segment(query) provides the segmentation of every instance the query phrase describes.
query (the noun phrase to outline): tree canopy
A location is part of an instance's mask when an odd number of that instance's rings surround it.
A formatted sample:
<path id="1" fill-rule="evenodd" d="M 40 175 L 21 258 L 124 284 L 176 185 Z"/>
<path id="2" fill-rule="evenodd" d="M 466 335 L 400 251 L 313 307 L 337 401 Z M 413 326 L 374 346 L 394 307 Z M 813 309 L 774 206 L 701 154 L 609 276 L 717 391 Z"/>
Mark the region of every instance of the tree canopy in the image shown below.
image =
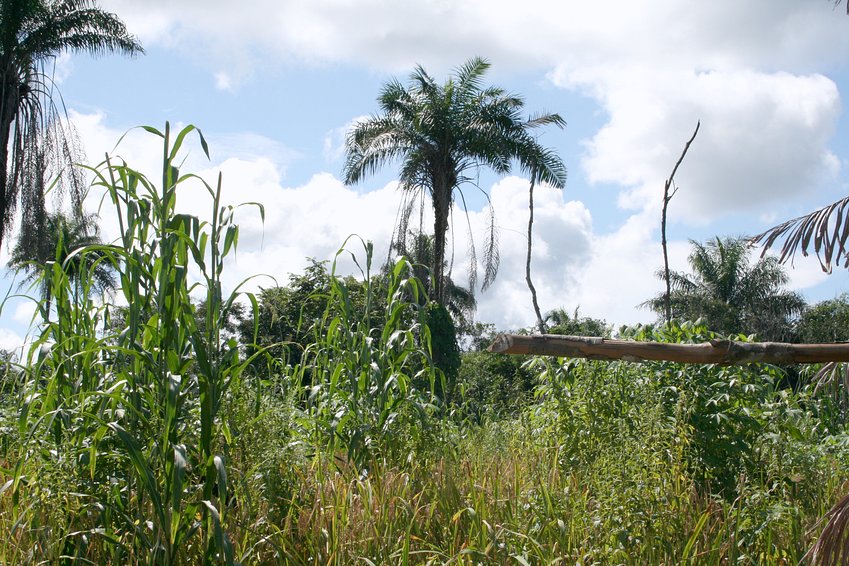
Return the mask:
<path id="1" fill-rule="evenodd" d="M 91 0 L 1 0 L 0 5 L 0 246 L 10 230 L 18 204 L 22 204 L 24 217 L 44 219 L 44 176 L 50 165 L 56 166 L 51 172 L 55 174 L 76 162 L 73 135 L 63 123 L 55 101 L 57 93 L 48 64 L 64 51 L 86 52 L 97 55 L 115 52 L 130 55 L 143 53 L 142 47 L 117 16 L 101 9 Z M 81 181 L 72 175 L 65 178 L 72 194 L 78 201 L 81 191 Z"/>
<path id="2" fill-rule="evenodd" d="M 382 112 L 357 123 L 348 134 L 346 142 L 346 161 L 343 172 L 346 184 L 356 183 L 393 161 L 401 161 L 400 186 L 410 197 L 403 206 L 396 234 L 405 239 L 413 205 L 429 194 L 434 214 L 434 251 L 431 265 L 434 281 L 431 298 L 445 305 L 445 249 L 452 203 L 457 195 L 465 202 L 461 188 L 472 179 L 471 173 L 485 166 L 501 174 L 510 172 L 512 161 L 518 161 L 522 170 L 538 181 L 560 188 L 565 185 L 566 169 L 560 158 L 552 151 L 541 146 L 531 133 L 533 129 L 547 125 L 564 126 L 566 122 L 557 114 L 544 113 L 524 119 L 521 114 L 524 104 L 522 99 L 499 88 L 484 86 L 483 78 L 490 65 L 485 59 L 475 57 L 463 64 L 443 84 L 439 84 L 420 65 L 415 68 L 406 87 L 395 79 L 385 84 L 378 100 Z M 483 254 L 484 272 L 483 289 L 493 282 L 498 268 L 497 235 L 493 216 Z M 469 289 L 475 289 L 477 275 L 476 254 L 472 244 Z"/>
<path id="3" fill-rule="evenodd" d="M 670 272 L 671 295 L 670 302 L 673 318 L 688 320 L 704 319 L 709 328 L 721 334 L 756 334 L 760 340 L 789 341 L 792 335 L 792 321 L 804 310 L 805 302 L 800 295 L 785 288 L 789 280 L 777 259 L 768 256 L 751 263 L 751 249 L 743 238 L 716 238 L 703 244 L 691 240 L 692 250 L 688 260 L 693 273 Z M 642 304 L 662 316 L 665 310 L 664 293 Z"/>
<path id="4" fill-rule="evenodd" d="M 86 290 L 90 293 L 112 292 L 117 285 L 113 264 L 105 258 L 101 248 L 102 244 L 96 215 L 80 213 L 69 215 L 57 212 L 47 214 L 46 220 L 37 240 L 31 241 L 20 239 L 14 248 L 9 261 L 9 267 L 17 273 L 25 273 L 22 285 L 33 284 L 39 287 L 44 309 L 45 319 L 49 315 L 51 299 L 51 279 L 46 272 L 58 263 L 78 289 L 81 282 L 86 282 Z"/>

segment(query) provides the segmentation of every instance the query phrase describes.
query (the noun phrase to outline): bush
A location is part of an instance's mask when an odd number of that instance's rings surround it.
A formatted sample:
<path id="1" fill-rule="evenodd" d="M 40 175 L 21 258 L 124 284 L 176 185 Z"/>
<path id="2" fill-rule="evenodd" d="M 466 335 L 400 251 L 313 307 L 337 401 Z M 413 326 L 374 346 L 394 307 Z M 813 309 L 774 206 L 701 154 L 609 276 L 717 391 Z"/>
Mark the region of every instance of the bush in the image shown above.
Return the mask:
<path id="1" fill-rule="evenodd" d="M 535 382 L 532 372 L 523 366 L 526 357 L 484 352 L 467 352 L 462 354 L 462 362 L 459 372 L 456 401 L 460 406 L 462 414 L 470 417 L 476 422 L 519 415 L 532 398 L 532 393 Z"/>

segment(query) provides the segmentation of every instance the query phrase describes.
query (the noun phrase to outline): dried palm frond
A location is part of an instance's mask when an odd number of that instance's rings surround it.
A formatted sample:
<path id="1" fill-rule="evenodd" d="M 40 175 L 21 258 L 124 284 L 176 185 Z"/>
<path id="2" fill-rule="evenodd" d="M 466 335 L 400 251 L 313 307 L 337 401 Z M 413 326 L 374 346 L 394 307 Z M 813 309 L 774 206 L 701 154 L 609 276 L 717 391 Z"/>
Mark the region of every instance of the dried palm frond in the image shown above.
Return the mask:
<path id="1" fill-rule="evenodd" d="M 849 493 L 833 506 L 819 522 L 817 526 L 824 521 L 827 521 L 817 541 L 801 560 L 802 563 L 820 566 L 831 566 L 849 563 L 849 537 L 847 531 L 849 524 Z"/>
<path id="2" fill-rule="evenodd" d="M 815 383 L 814 394 L 818 393 L 820 389 L 830 385 L 842 384 L 844 389 L 849 393 L 849 363 L 831 362 L 824 365 L 815 375 L 813 379 Z"/>
<path id="3" fill-rule="evenodd" d="M 780 240 L 784 240 L 778 260 L 782 263 L 792 259 L 798 250 L 806 257 L 811 247 L 818 258 L 823 270 L 830 273 L 834 264 L 849 268 L 849 253 L 847 253 L 846 243 L 849 238 L 849 215 L 846 210 L 849 206 L 849 196 L 813 212 L 787 221 L 749 239 L 750 243 L 763 245 L 762 255 Z"/>

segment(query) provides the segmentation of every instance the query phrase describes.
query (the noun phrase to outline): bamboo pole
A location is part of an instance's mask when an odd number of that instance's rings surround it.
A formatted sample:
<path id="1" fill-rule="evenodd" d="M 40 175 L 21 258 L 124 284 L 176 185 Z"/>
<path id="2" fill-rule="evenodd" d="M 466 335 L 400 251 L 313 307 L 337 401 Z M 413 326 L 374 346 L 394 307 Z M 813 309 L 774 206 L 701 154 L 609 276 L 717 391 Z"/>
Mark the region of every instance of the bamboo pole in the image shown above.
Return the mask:
<path id="1" fill-rule="evenodd" d="M 525 335 L 499 334 L 487 350 L 496 353 L 541 355 L 584 358 L 598 360 L 622 360 L 631 362 L 654 361 L 667 361 L 698 364 L 725 364 L 772 363 L 776 364 L 805 363 L 849 362 L 849 343 L 817 344 L 795 344 L 772 342 L 742 342 L 726 340 L 715 340 L 700 344 L 684 344 L 617 340 L 594 337 L 551 335 Z"/>

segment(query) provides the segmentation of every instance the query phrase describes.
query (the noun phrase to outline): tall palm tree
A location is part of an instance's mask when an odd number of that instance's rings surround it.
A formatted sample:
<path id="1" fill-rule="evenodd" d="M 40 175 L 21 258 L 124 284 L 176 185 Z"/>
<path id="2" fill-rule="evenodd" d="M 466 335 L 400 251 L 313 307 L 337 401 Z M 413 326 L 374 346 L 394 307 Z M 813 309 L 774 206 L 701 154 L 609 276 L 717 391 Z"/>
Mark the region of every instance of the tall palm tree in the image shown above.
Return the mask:
<path id="1" fill-rule="evenodd" d="M 805 306 L 804 299 L 798 294 L 784 289 L 789 279 L 776 259 L 771 257 L 763 258 L 751 265 L 750 258 L 751 250 L 743 238 L 717 238 L 704 244 L 691 241 L 693 249 L 688 259 L 693 273 L 671 272 L 669 279 L 671 287 L 670 304 L 673 317 L 686 320 L 704 319 L 711 329 L 723 334 L 743 333 L 755 333 L 763 340 L 789 340 L 792 332 L 791 319 L 801 313 Z M 642 304 L 662 316 L 665 311 L 665 292 Z"/>
<path id="2" fill-rule="evenodd" d="M 41 244 L 33 247 L 30 242 L 20 238 L 13 250 L 9 262 L 9 267 L 17 273 L 25 274 L 21 285 L 38 285 L 42 300 L 42 312 L 45 319 L 49 316 L 52 299 L 52 281 L 50 273 L 56 263 L 62 266 L 74 288 L 79 292 L 83 287 L 83 279 L 88 278 L 88 291 L 92 293 L 112 292 L 117 285 L 112 264 L 103 260 L 103 254 L 95 250 L 79 253 L 80 248 L 102 245 L 96 215 L 79 212 L 70 216 L 58 212 L 48 214 L 43 229 L 37 240 Z"/>
<path id="3" fill-rule="evenodd" d="M 37 155 L 48 147 L 54 149 L 61 163 L 73 158 L 73 140 L 62 120 L 55 101 L 58 97 L 49 70 L 50 64 L 64 51 L 88 52 L 94 55 L 115 52 L 131 55 L 143 53 L 142 47 L 117 16 L 101 9 L 91 0 L 0 0 L 0 246 L 10 229 L 19 200 L 24 209 L 24 215 L 33 213 L 27 208 L 44 200 L 30 194 L 43 189 L 40 183 L 28 181 L 34 162 L 41 158 Z M 70 184 L 76 185 L 73 176 Z"/>
<path id="4" fill-rule="evenodd" d="M 497 87 L 483 87 L 483 76 L 491 65 L 483 58 L 471 58 L 440 86 L 420 65 L 415 68 L 407 88 L 395 79 L 385 84 L 378 99 L 382 112 L 356 124 L 348 134 L 346 144 L 345 182 L 352 185 L 395 159 L 401 162 L 400 183 L 402 190 L 419 197 L 429 194 L 434 214 L 433 298 L 441 304 L 445 302 L 445 250 L 451 207 L 456 194 L 465 202 L 461 187 L 472 178 L 470 174 L 482 167 L 488 167 L 501 174 L 508 173 L 514 160 L 537 180 L 561 188 L 565 185 L 566 173 L 564 164 L 556 154 L 540 145 L 531 134 L 532 129 L 546 125 L 564 126 L 565 122 L 559 115 L 545 113 L 525 119 L 521 116 L 524 100 Z M 493 220 L 484 252 L 485 273 L 483 289 L 493 281 L 498 267 L 497 239 Z M 411 207 L 402 207 L 401 222 L 396 232 L 405 238 Z M 470 272 L 470 288 L 475 288 L 476 269 L 474 263 Z"/>

